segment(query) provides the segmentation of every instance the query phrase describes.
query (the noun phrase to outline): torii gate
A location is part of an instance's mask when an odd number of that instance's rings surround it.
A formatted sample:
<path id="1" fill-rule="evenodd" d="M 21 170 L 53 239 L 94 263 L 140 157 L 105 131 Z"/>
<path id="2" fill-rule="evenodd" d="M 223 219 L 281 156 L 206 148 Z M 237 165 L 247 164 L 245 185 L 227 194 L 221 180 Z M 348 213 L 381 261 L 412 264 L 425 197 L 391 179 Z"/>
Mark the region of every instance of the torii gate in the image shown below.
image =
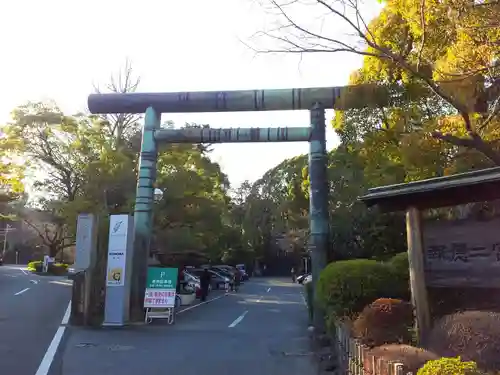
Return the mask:
<path id="1" fill-rule="evenodd" d="M 329 231 L 327 157 L 325 131 L 325 109 L 342 109 L 358 107 L 376 106 L 387 101 L 387 87 L 373 85 L 292 89 L 197 92 L 161 93 L 131 93 L 91 94 L 88 99 L 88 106 L 91 113 L 98 114 L 108 114 L 127 113 L 134 114 L 145 113 L 134 215 L 134 229 L 135 235 L 132 271 L 131 296 L 131 305 L 132 315 L 142 320 L 143 305 L 151 232 L 158 143 L 226 143 L 257 142 L 295 142 L 306 141 L 310 142 L 309 163 L 310 189 L 310 230 L 309 249 L 312 261 L 312 274 L 314 285 L 326 263 L 326 257 L 329 246 Z M 292 128 L 241 128 L 219 129 L 206 128 L 160 129 L 161 113 L 227 112 L 246 111 L 269 111 L 272 110 L 310 110 L 310 125 L 306 127 Z M 322 326 L 322 315 L 314 314 L 314 326 Z"/>

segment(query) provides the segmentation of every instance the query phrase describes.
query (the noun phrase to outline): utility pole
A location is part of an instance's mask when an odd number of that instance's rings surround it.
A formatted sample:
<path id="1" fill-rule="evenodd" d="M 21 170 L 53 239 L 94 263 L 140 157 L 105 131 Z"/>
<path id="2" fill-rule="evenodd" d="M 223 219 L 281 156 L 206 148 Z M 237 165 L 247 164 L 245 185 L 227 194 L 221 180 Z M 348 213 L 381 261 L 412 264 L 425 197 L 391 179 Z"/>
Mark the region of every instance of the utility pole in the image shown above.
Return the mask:
<path id="1" fill-rule="evenodd" d="M 6 226 L 3 231 L 4 237 L 2 253 L 2 258 L 4 258 L 7 249 L 7 245 L 8 233 L 12 231 L 15 231 L 15 228 L 8 224 L 6 224 Z"/>

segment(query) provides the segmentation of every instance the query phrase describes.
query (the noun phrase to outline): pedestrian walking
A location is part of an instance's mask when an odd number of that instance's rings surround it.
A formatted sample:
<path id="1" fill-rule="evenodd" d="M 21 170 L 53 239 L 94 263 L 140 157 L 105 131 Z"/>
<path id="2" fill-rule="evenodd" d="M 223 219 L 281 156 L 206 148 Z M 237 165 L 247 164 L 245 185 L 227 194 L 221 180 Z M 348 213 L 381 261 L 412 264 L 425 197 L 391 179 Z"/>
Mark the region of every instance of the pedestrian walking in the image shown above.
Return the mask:
<path id="1" fill-rule="evenodd" d="M 237 292 L 239 288 L 241 281 L 242 276 L 240 271 L 238 269 L 235 273 L 234 278 L 234 291 Z"/>
<path id="2" fill-rule="evenodd" d="M 205 268 L 200 278 L 201 297 L 201 301 L 205 301 L 207 297 L 210 283 L 211 281 L 211 275 L 209 271 Z"/>

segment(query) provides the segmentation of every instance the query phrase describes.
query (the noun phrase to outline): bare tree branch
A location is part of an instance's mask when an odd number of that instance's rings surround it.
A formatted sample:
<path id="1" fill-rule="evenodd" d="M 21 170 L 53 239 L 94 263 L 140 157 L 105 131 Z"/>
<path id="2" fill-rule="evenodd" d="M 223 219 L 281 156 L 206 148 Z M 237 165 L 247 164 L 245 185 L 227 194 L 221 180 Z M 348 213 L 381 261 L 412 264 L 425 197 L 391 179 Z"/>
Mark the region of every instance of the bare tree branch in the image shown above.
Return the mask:
<path id="1" fill-rule="evenodd" d="M 270 31 L 262 31 L 254 36 L 263 36 L 280 45 L 269 49 L 251 48 L 258 53 L 291 53 L 295 54 L 348 52 L 373 57 L 390 62 L 408 73 L 426 86 L 436 95 L 455 108 L 460 115 L 468 138 L 461 138 L 437 132 L 431 134 L 436 138 L 459 146 L 475 148 L 500 166 L 500 156 L 490 142 L 483 140 L 478 132 L 482 130 L 498 117 L 500 110 L 500 94 L 492 97 L 490 88 L 481 98 L 477 97 L 475 107 L 458 96 L 454 91 L 448 89 L 450 83 L 463 81 L 482 74 L 489 74 L 490 78 L 495 78 L 494 73 L 498 74 L 498 59 L 489 64 L 455 75 L 443 73 L 442 76 L 451 78 L 445 81 L 448 85 L 435 81 L 432 72 L 438 71 L 433 62 L 423 62 L 428 40 L 428 33 L 425 16 L 427 9 L 425 0 L 420 0 L 419 12 L 421 33 L 414 42 L 410 28 L 406 27 L 406 39 L 399 44 L 399 50 L 377 38 L 374 31 L 361 14 L 360 3 L 356 0 L 311 0 L 310 2 L 267 0 L 283 23 Z M 327 15 L 333 16 L 332 22 L 336 24 L 341 23 L 356 37 L 358 42 L 329 35 L 323 31 L 323 21 L 319 30 L 300 22 L 292 14 L 290 7 L 305 4 L 327 11 Z M 480 109 L 489 114 L 474 128 L 471 118 L 471 113 Z M 413 44 L 418 41 L 419 47 L 414 49 Z M 404 25 L 405 20 L 401 18 L 398 23 Z M 494 103 L 491 105 L 479 103 Z M 395 13 L 394 17 L 401 17 Z"/>
<path id="2" fill-rule="evenodd" d="M 108 134 L 116 149 L 122 146 L 125 140 L 129 139 L 137 129 L 141 116 L 133 114 L 110 114 L 99 116 L 107 130 Z M 109 83 L 105 85 L 106 91 L 117 93 L 122 93 L 135 92 L 140 84 L 140 77 L 134 77 L 131 60 L 126 59 L 124 67 L 115 75 L 111 75 Z M 94 89 L 96 93 L 102 93 L 102 92 L 98 85 L 94 85 Z"/>

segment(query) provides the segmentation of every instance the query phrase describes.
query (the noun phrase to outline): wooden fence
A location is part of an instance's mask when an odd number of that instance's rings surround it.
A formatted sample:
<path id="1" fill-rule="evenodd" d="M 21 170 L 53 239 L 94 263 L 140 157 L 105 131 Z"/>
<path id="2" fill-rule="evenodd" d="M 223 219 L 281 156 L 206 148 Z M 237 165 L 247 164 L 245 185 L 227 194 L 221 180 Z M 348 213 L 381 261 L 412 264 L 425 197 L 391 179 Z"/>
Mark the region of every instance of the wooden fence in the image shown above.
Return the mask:
<path id="1" fill-rule="evenodd" d="M 344 323 L 338 323 L 336 329 L 336 333 L 335 342 L 338 355 L 338 367 L 343 370 L 341 374 L 358 375 L 414 375 L 411 373 L 405 373 L 404 367 L 402 363 L 388 361 L 382 358 L 377 358 L 369 353 L 370 349 L 362 344 L 351 336 L 349 328 Z"/>

